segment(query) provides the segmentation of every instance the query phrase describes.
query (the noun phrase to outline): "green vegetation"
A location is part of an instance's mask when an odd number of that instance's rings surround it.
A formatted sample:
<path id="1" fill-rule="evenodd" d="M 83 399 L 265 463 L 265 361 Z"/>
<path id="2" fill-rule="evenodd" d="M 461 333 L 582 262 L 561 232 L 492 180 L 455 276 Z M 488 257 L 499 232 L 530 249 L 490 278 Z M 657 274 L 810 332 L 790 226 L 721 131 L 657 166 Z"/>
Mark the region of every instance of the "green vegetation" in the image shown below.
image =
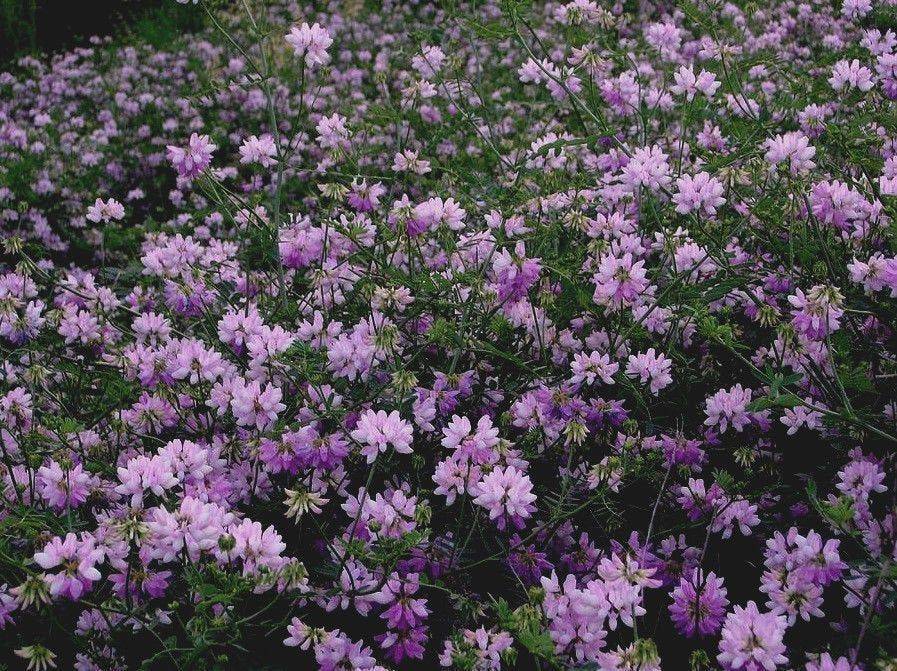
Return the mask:
<path id="1" fill-rule="evenodd" d="M 80 45 L 95 35 L 127 35 L 129 39 L 144 41 L 158 48 L 167 48 L 183 32 L 194 32 L 202 27 L 204 14 L 196 6 L 158 0 L 90 0 L 87 4 L 68 0 L 0 0 L 0 66 L 5 66 L 21 56 L 52 52 Z"/>

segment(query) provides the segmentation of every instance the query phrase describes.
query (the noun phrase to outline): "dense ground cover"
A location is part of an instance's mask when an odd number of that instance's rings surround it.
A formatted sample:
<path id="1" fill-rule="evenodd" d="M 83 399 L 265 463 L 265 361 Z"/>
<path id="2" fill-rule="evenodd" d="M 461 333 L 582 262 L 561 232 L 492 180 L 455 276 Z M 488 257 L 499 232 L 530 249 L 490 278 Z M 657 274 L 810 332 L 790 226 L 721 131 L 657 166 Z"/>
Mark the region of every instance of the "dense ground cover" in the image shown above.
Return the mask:
<path id="1" fill-rule="evenodd" d="M 317 3 L 277 2 L 190 5 L 210 26 L 167 45 L 99 43 L 45 60 L 28 57 L 0 76 L 0 637 L 0 662 L 12 668 L 140 669 L 520 669 L 844 671 L 897 668 L 897 467 L 897 228 L 897 40 L 889 2 L 656 3 L 376 2 Z"/>

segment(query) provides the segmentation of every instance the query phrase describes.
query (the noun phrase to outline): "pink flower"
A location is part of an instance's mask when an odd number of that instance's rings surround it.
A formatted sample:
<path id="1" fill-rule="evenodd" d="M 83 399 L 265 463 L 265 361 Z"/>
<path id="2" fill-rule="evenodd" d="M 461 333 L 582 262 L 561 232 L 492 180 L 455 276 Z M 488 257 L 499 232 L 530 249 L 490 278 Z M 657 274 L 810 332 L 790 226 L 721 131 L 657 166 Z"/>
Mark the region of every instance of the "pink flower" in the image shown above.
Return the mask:
<path id="1" fill-rule="evenodd" d="M 366 457 L 368 463 L 373 463 L 379 452 L 385 452 L 390 445 L 397 452 L 401 454 L 409 454 L 413 451 L 411 447 L 413 428 L 409 422 L 402 420 L 398 412 L 394 410 L 388 414 L 384 411 L 367 410 L 361 416 L 356 427 L 351 433 L 352 438 L 362 444 L 361 454 Z"/>
<path id="2" fill-rule="evenodd" d="M 311 627 L 302 622 L 298 617 L 293 617 L 290 624 L 287 626 L 287 630 L 290 635 L 283 641 L 284 645 L 291 647 L 298 647 L 302 650 L 308 650 L 311 646 L 314 637 L 317 632 Z"/>
<path id="3" fill-rule="evenodd" d="M 429 161 L 419 158 L 418 152 L 410 149 L 405 149 L 404 151 L 396 153 L 394 157 L 392 169 L 397 172 L 403 172 L 407 171 L 419 175 L 428 174 L 431 170 Z"/>
<path id="4" fill-rule="evenodd" d="M 720 533 L 723 539 L 731 537 L 737 527 L 738 531 L 745 536 L 750 536 L 753 528 L 759 524 L 760 520 L 757 514 L 757 506 L 741 498 L 731 499 L 724 495 L 718 513 L 714 518 L 711 527 L 711 531 Z"/>
<path id="5" fill-rule="evenodd" d="M 780 418 L 781 423 L 788 427 L 787 435 L 794 435 L 801 427 L 805 427 L 810 430 L 817 430 L 821 428 L 823 415 L 821 412 L 812 409 L 803 405 L 797 405 L 796 407 L 784 409 L 782 418 Z M 804 399 L 806 406 L 821 405 L 821 403 L 814 404 L 810 398 Z"/>
<path id="6" fill-rule="evenodd" d="M 115 487 L 115 491 L 120 494 L 131 497 L 131 506 L 139 506 L 143 504 L 145 494 L 149 492 L 160 497 L 179 484 L 169 460 L 164 456 L 157 455 L 150 457 L 142 454 L 132 458 L 124 465 L 117 468 L 118 477 L 121 484 Z"/>
<path id="7" fill-rule="evenodd" d="M 438 197 L 434 197 L 415 206 L 413 210 L 413 218 L 426 228 L 431 229 L 443 224 L 453 231 L 463 230 L 466 212 L 453 198 L 444 199 Z"/>
<path id="8" fill-rule="evenodd" d="M 412 66 L 420 75 L 426 79 L 432 79 L 441 69 L 446 59 L 446 55 L 438 46 L 428 45 L 423 45 L 421 49 L 421 53 L 412 57 L 411 62 Z"/>
<path id="9" fill-rule="evenodd" d="M 380 671 L 374 667 L 376 661 L 371 654 L 371 649 L 359 641 L 355 643 L 338 629 L 330 632 L 325 632 L 314 645 L 315 659 L 319 666 L 320 671 L 341 671 L 345 669 L 356 669 L 360 671 Z"/>
<path id="10" fill-rule="evenodd" d="M 233 397 L 231 401 L 231 409 L 239 426 L 254 427 L 259 430 L 263 430 L 271 426 L 277 419 L 279 413 L 286 409 L 286 405 L 282 403 L 282 392 L 280 388 L 270 383 L 263 384 L 255 380 L 248 382 L 238 379 L 233 388 Z"/>
<path id="11" fill-rule="evenodd" d="M 640 147 L 633 152 L 629 161 L 622 171 L 622 182 L 633 191 L 642 186 L 650 191 L 657 191 L 668 186 L 671 182 L 670 169 L 667 155 L 657 144 L 649 147 Z"/>
<path id="12" fill-rule="evenodd" d="M 223 376 L 227 369 L 221 354 L 201 341 L 190 339 L 177 342 L 177 349 L 170 367 L 170 374 L 174 380 L 187 380 L 192 384 L 198 384 L 201 380 L 207 382 L 214 382 Z"/>
<path id="13" fill-rule="evenodd" d="M 723 586 L 723 579 L 712 572 L 705 575 L 700 569 L 695 569 L 690 577 L 681 577 L 678 585 L 672 592 L 673 602 L 669 607 L 671 617 L 678 632 L 691 638 L 697 634 L 704 636 L 715 634 L 720 628 L 728 606 L 727 591 Z"/>
<path id="14" fill-rule="evenodd" d="M 233 549 L 228 552 L 228 557 L 242 559 L 244 576 L 259 574 L 260 570 L 276 570 L 283 566 L 288 560 L 280 555 L 287 548 L 279 534 L 272 525 L 263 529 L 262 525 L 249 519 L 245 519 L 237 525 L 232 525 L 228 530 L 234 541 Z"/>
<path id="15" fill-rule="evenodd" d="M 712 98 L 721 85 L 716 79 L 715 75 L 702 69 L 698 75 L 695 75 L 693 68 L 690 64 L 681 66 L 674 76 L 675 84 L 669 88 L 675 95 L 684 95 L 687 101 L 692 101 L 697 93 L 701 93 L 708 99 Z"/>
<path id="16" fill-rule="evenodd" d="M 168 157 L 180 177 L 191 179 L 196 177 L 208 168 L 211 163 L 213 153 L 217 147 L 207 135 L 200 135 L 192 132 L 186 148 L 182 148 L 172 145 L 168 145 Z"/>
<path id="17" fill-rule="evenodd" d="M 862 285 L 865 291 L 870 294 L 880 291 L 891 284 L 888 280 L 889 276 L 897 280 L 897 260 L 884 258 L 880 253 L 875 253 L 865 262 L 856 259 L 847 265 L 852 281 Z M 897 281 L 892 286 L 892 296 L 897 293 Z"/>
<path id="18" fill-rule="evenodd" d="M 63 336 L 66 344 L 78 343 L 85 345 L 96 343 L 101 340 L 101 331 L 99 321 L 90 311 L 79 309 L 73 305 L 66 305 L 63 309 L 58 329 L 58 333 Z"/>
<path id="19" fill-rule="evenodd" d="M 533 485 L 529 477 L 511 465 L 503 469 L 499 467 L 484 476 L 482 480 L 476 484 L 474 503 L 488 509 L 490 520 L 495 520 L 500 529 L 504 529 L 508 521 L 518 528 L 523 528 L 525 519 L 529 518 L 535 510 L 534 503 L 537 497 L 532 492 Z"/>
<path id="20" fill-rule="evenodd" d="M 814 168 L 815 164 L 812 160 L 816 153 L 816 149 L 809 142 L 809 138 L 802 133 L 796 131 L 778 135 L 766 141 L 765 145 L 767 150 L 765 156 L 766 161 L 772 166 L 776 166 L 782 163 L 787 163 L 790 174 L 795 176 L 807 173 Z"/>
<path id="21" fill-rule="evenodd" d="M 727 671 L 773 671 L 780 666 L 789 662 L 783 653 L 787 650 L 782 640 L 787 627 L 786 617 L 770 613 L 760 613 L 754 601 L 749 601 L 745 607 L 735 606 L 733 611 L 727 615 L 722 632 L 722 637 L 719 644 L 720 653 L 716 658 Z"/>
<path id="22" fill-rule="evenodd" d="M 285 38 L 286 42 L 293 48 L 294 55 L 298 57 L 304 57 L 306 64 L 310 66 L 323 65 L 330 61 L 326 50 L 332 45 L 333 40 L 328 31 L 317 23 L 310 25 L 304 21 L 300 26 L 293 26 Z"/>
<path id="23" fill-rule="evenodd" d="M 848 91 L 854 87 L 861 92 L 866 92 L 872 89 L 875 83 L 871 70 L 861 64 L 856 58 L 851 61 L 844 59 L 839 61 L 834 65 L 831 76 L 828 80 L 830 84 L 835 91 Z"/>
<path id="24" fill-rule="evenodd" d="M 836 486 L 839 491 L 851 498 L 861 501 L 868 498 L 871 493 L 880 493 L 886 491 L 885 474 L 880 465 L 873 461 L 866 459 L 855 459 L 847 464 L 837 475 L 839 479 Z"/>
<path id="25" fill-rule="evenodd" d="M 628 356 L 626 371 L 627 376 L 639 379 L 641 383 L 649 383 L 649 388 L 652 394 L 656 396 L 662 389 L 672 383 L 670 371 L 673 362 L 662 354 L 657 354 L 654 348 L 649 348 L 646 352 Z"/>
<path id="26" fill-rule="evenodd" d="M 659 51 L 663 56 L 668 58 L 673 56 L 680 49 L 682 42 L 682 30 L 671 21 L 668 21 L 651 23 L 646 26 L 643 32 L 647 43 Z"/>
<path id="27" fill-rule="evenodd" d="M 433 493 L 446 497 L 446 505 L 452 505 L 458 496 L 475 491 L 476 484 L 481 478 L 481 468 L 457 452 L 437 464 L 432 479 L 437 486 Z"/>
<path id="28" fill-rule="evenodd" d="M 638 301 L 649 285 L 644 267 L 644 260 L 635 261 L 631 253 L 627 252 L 621 256 L 616 256 L 612 253 L 605 254 L 600 260 L 598 269 L 592 280 L 596 286 L 593 297 L 595 302 L 599 304 L 619 308 L 625 305 L 633 305 Z"/>
<path id="29" fill-rule="evenodd" d="M 823 653 L 819 658 L 806 664 L 805 671 L 857 671 L 858 667 L 852 664 L 847 657 L 843 657 L 834 658 L 828 653 Z M 845 1 L 845 6 L 848 4 Z"/>
<path id="30" fill-rule="evenodd" d="M 750 423 L 750 418 L 747 412 L 747 408 L 751 401 L 752 395 L 752 390 L 743 388 L 740 383 L 727 390 L 721 389 L 708 398 L 705 403 L 705 412 L 707 416 L 704 424 L 713 427 L 718 426 L 721 433 L 725 433 L 730 425 L 739 433 Z"/>
<path id="31" fill-rule="evenodd" d="M 491 418 L 484 415 L 478 420 L 476 430 L 473 430 L 470 420 L 466 417 L 460 417 L 454 414 L 443 432 L 442 446 L 463 454 L 467 457 L 481 463 L 490 458 L 492 449 L 500 442 L 498 428 L 494 427 Z"/>
<path id="32" fill-rule="evenodd" d="M 614 384 L 613 376 L 619 369 L 619 364 L 610 360 L 609 354 L 593 351 L 589 354 L 575 353 L 571 365 L 572 376 L 571 382 L 578 384 L 584 382 L 589 385 L 593 384 L 599 377 L 603 383 L 609 385 Z"/>
<path id="33" fill-rule="evenodd" d="M 61 567 L 61 572 L 45 576 L 51 595 L 66 597 L 76 600 L 102 576 L 95 566 L 103 560 L 104 551 L 96 547 L 95 540 L 90 535 L 82 535 L 81 540 L 73 533 L 68 533 L 64 539 L 55 536 L 42 550 L 34 555 L 34 561 L 45 570 Z"/>
<path id="34" fill-rule="evenodd" d="M 84 471 L 83 466 L 79 463 L 64 470 L 57 461 L 53 460 L 46 466 L 42 466 L 37 472 L 37 483 L 41 496 L 49 505 L 60 509 L 77 507 L 86 501 L 91 489 L 95 484 L 95 479 L 88 473 Z"/>
<path id="35" fill-rule="evenodd" d="M 10 593 L 7 584 L 0 584 L 0 630 L 5 629 L 6 625 L 14 622 L 10 614 L 18 608 L 18 602 L 15 596 Z"/>
<path id="36" fill-rule="evenodd" d="M 121 220 L 125 213 L 124 206 L 116 200 L 111 198 L 106 201 L 97 198 L 92 206 L 88 207 L 86 218 L 90 221 L 97 223 L 102 222 L 107 223 L 113 220 Z"/>
<path id="37" fill-rule="evenodd" d="M 275 164 L 277 151 L 276 145 L 272 136 L 268 134 L 265 134 L 260 137 L 252 135 L 245 140 L 239 148 L 240 157 L 240 163 L 245 164 L 257 163 L 264 167 L 269 167 Z"/>
<path id="38" fill-rule="evenodd" d="M 343 116 L 335 113 L 329 116 L 322 116 L 316 125 L 316 129 L 318 136 L 317 141 L 320 147 L 325 149 L 348 148 L 349 131 L 346 125 L 347 119 Z"/>
<path id="39" fill-rule="evenodd" d="M 640 648 L 635 642 L 627 646 L 618 646 L 615 650 L 598 653 L 598 671 L 661 671 L 660 658 L 656 650 L 648 647 Z"/>
<path id="40" fill-rule="evenodd" d="M 6 428 L 27 431 L 32 427 L 33 413 L 32 396 L 22 387 L 15 387 L 0 398 L 0 420 Z"/>
<path id="41" fill-rule="evenodd" d="M 147 523 L 149 547 L 149 556 L 164 562 L 174 561 L 182 553 L 194 562 L 199 561 L 200 554 L 211 550 L 217 546 L 218 541 L 233 518 L 232 514 L 226 512 L 216 504 L 203 502 L 187 495 L 174 512 L 170 512 L 164 507 L 153 508 L 148 516 Z"/>
<path id="42" fill-rule="evenodd" d="M 788 300 L 792 307 L 792 323 L 796 330 L 812 340 L 823 340 L 829 335 L 840 329 L 840 318 L 844 315 L 843 304 L 843 296 L 837 288 L 824 285 L 815 285 L 805 294 L 801 289 L 797 289 L 794 295 L 789 296 Z"/>
<path id="43" fill-rule="evenodd" d="M 882 195 L 897 196 L 897 156 L 892 156 L 886 160 L 883 169 L 882 174 L 879 178 L 879 188 Z"/>
<path id="44" fill-rule="evenodd" d="M 410 497 L 401 489 L 392 489 L 370 496 L 366 495 L 364 488 L 360 488 L 357 497 L 349 496 L 341 507 L 352 518 L 357 517 L 365 534 L 375 539 L 386 538 L 398 539 L 414 530 L 417 525 L 415 518 L 417 502 L 416 497 Z"/>
<path id="45" fill-rule="evenodd" d="M 676 180 L 676 191 L 671 198 L 676 205 L 676 211 L 683 215 L 695 212 L 702 213 L 709 217 L 716 216 L 716 208 L 722 205 L 726 202 L 723 196 L 724 188 L 720 181 L 705 172 L 699 172 L 694 176 L 684 175 Z"/>
<path id="46" fill-rule="evenodd" d="M 493 259 L 492 269 L 495 277 L 496 292 L 500 301 L 516 302 L 524 298 L 529 290 L 538 280 L 542 269 L 540 259 L 526 257 L 524 242 L 517 242 L 513 253 L 506 249 L 495 255 Z"/>
<path id="47" fill-rule="evenodd" d="M 439 658 L 440 665 L 444 667 L 452 667 L 456 658 L 463 658 L 472 652 L 475 661 L 472 668 L 476 671 L 501 671 L 503 658 L 502 653 L 513 645 L 513 637 L 505 631 L 487 630 L 482 627 L 476 630 L 465 629 L 462 633 L 460 642 L 449 639 L 444 642 L 444 649 Z"/>

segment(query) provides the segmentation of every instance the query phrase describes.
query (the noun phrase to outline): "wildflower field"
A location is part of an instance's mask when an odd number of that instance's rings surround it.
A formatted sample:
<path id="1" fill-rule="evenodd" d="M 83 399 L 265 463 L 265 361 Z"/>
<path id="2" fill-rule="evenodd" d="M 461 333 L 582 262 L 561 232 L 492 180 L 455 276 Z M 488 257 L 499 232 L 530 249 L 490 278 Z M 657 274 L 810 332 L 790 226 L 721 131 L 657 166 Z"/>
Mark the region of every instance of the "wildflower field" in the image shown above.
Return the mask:
<path id="1" fill-rule="evenodd" d="M 281 670 L 896 671 L 897 647 L 897 3 L 893 0 L 559 0 L 320 0 L 167 0 L 196 30 L 143 20 L 153 39 L 134 32 L 86 41 L 68 51 L 7 61 L 0 83 L 0 669 L 103 671 Z"/>

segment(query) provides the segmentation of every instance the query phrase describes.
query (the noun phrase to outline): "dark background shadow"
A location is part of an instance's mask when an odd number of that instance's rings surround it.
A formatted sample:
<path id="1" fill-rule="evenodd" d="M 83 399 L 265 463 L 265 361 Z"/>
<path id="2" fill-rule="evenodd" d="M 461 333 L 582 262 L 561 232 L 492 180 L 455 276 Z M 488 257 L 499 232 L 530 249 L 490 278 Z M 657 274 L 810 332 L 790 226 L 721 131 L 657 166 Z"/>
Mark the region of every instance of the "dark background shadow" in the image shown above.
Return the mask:
<path id="1" fill-rule="evenodd" d="M 197 30 L 202 24 L 202 13 L 197 6 L 181 4 L 170 0 L 0 0 L 0 65 L 5 65 L 26 54 L 36 55 L 49 53 L 85 44 L 91 36 L 103 36 L 125 32 L 135 32 L 148 41 L 153 42 L 164 39 L 169 34 Z"/>

